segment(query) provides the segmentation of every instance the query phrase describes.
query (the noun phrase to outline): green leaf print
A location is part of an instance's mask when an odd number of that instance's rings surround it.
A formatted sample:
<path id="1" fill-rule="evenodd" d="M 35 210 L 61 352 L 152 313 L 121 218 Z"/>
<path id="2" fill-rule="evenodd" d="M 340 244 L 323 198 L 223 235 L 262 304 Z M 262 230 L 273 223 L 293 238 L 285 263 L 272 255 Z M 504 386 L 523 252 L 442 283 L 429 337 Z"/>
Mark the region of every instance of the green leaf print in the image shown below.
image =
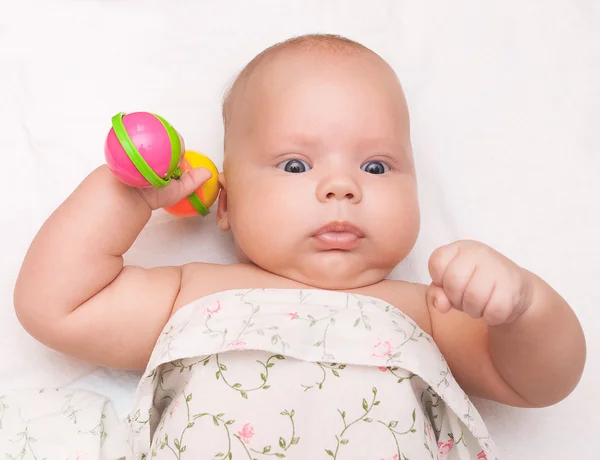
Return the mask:
<path id="1" fill-rule="evenodd" d="M 248 393 L 253 391 L 270 388 L 270 385 L 267 385 L 270 370 L 275 366 L 275 360 L 281 360 L 286 359 L 281 355 L 273 355 L 269 357 L 265 363 L 259 360 L 255 361 L 262 366 L 263 370 L 260 374 L 260 379 L 262 383 L 254 387 L 244 388 L 242 384 L 238 382 L 233 384 L 229 383 L 226 374 L 228 370 L 227 366 L 222 362 L 218 353 L 215 357 L 217 365 L 219 369 L 216 374 L 217 381 L 220 377 L 224 383 L 232 389 L 240 393 L 240 396 L 245 399 L 248 399 Z"/>
<path id="2" fill-rule="evenodd" d="M 416 376 L 416 374 L 410 372 L 408 376 L 398 375 L 399 368 L 397 367 L 388 367 L 388 371 L 393 375 L 398 378 L 398 379 L 397 383 L 401 383 L 405 381 L 406 380 L 410 380 Z M 390 358 L 394 358 L 393 354 Z M 400 355 L 400 352 L 396 354 Z"/>
<path id="3" fill-rule="evenodd" d="M 369 414 L 375 405 L 377 394 L 377 390 L 374 386 L 372 390 L 374 396 L 369 404 L 365 398 L 362 399 L 362 408 L 365 412 L 363 414 L 348 424 L 346 418 L 346 412 L 337 409 L 341 416 L 344 428 L 339 435 L 336 435 L 336 441 L 337 443 L 335 451 L 327 449 L 324 451 L 336 460 L 339 452 L 340 446 L 348 444 L 349 440 L 343 437 L 349 429 L 349 428 L 360 421 L 364 421 L 369 423 L 373 420 L 368 417 Z"/>
<path id="4" fill-rule="evenodd" d="M 200 419 L 204 417 L 211 417 L 214 425 L 218 427 L 223 427 L 225 431 L 227 437 L 228 445 L 228 449 L 226 453 L 220 452 L 216 453 L 214 458 L 221 458 L 230 459 L 232 458 L 231 445 L 231 434 L 229 426 L 236 422 L 233 420 L 229 420 L 225 421 L 222 417 L 226 414 L 220 413 L 215 415 L 208 413 L 200 413 L 192 416 L 191 419 L 196 420 Z M 181 452 L 185 451 L 186 446 L 183 446 Z M 189 411 L 188 409 L 188 418 L 190 418 Z M 181 457 L 176 457 L 180 460 L 181 460 Z M 183 438 L 183 432 L 181 438 Z"/>
<path id="5" fill-rule="evenodd" d="M 398 458 L 405 458 L 403 454 L 401 454 L 400 445 L 398 441 L 398 437 L 410 433 L 415 433 L 416 429 L 414 428 L 416 420 L 416 409 L 413 409 L 411 416 L 412 420 L 411 426 L 406 430 L 401 432 L 394 429 L 400 424 L 398 420 L 391 421 L 386 424 L 383 420 L 377 420 L 377 424 L 378 423 L 386 427 L 393 437 L 396 445 Z"/>
<path id="6" fill-rule="evenodd" d="M 18 433 L 16 439 L 9 439 L 13 443 L 21 443 L 17 448 L 19 449 L 19 453 L 14 456 L 6 453 L 6 458 L 12 460 L 22 460 L 26 456 L 27 459 L 32 458 L 35 460 L 38 458 L 35 454 L 33 445 L 31 444 L 36 442 L 36 439 L 29 435 L 29 425 L 30 421 L 25 422 L 23 419 L 26 424 L 24 431 Z"/>
<path id="7" fill-rule="evenodd" d="M 250 451 L 259 455 L 270 456 L 274 456 L 278 458 L 286 458 L 285 452 L 287 452 L 290 447 L 299 444 L 300 438 L 296 436 L 294 418 L 295 414 L 295 410 L 292 409 L 291 411 L 285 410 L 279 414 L 288 418 L 289 418 L 292 433 L 289 440 L 281 436 L 279 437 L 276 448 L 274 450 L 272 444 L 263 447 L 262 451 L 251 448 Z M 251 455 L 241 439 L 236 435 L 242 444 L 250 460 L 253 460 Z M 274 451 L 277 449 L 278 447 L 278 451 Z"/>
<path id="8" fill-rule="evenodd" d="M 312 385 L 301 384 L 305 392 L 315 387 L 315 386 L 320 390 L 321 390 L 325 381 L 327 377 L 327 370 L 330 370 L 333 375 L 339 378 L 340 376 L 339 371 L 344 369 L 347 366 L 344 364 L 338 365 L 337 363 L 325 364 L 327 363 L 316 362 L 315 364 L 319 367 L 322 373 L 322 377 L 320 381 L 317 381 Z"/>

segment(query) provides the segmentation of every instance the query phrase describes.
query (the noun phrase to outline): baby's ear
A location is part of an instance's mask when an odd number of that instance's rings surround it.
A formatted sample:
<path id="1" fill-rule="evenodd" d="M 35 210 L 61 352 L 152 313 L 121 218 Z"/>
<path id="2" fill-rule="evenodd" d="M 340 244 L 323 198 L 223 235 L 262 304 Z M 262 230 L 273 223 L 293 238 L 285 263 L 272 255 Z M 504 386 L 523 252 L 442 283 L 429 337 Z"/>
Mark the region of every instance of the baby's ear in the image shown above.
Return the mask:
<path id="1" fill-rule="evenodd" d="M 217 217 L 217 222 L 218 226 L 222 231 L 226 231 L 230 230 L 230 226 L 228 217 L 227 196 L 227 187 L 225 178 L 224 173 L 221 172 L 218 176 L 218 180 L 221 186 L 220 193 L 218 198 Z"/>

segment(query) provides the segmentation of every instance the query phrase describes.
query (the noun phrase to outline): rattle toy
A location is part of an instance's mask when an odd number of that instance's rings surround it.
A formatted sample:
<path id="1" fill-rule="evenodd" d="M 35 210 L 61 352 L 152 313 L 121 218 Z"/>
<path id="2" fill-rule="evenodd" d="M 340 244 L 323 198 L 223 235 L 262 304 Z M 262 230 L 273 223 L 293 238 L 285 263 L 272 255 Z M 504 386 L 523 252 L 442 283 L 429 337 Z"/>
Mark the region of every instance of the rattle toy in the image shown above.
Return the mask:
<path id="1" fill-rule="evenodd" d="M 216 201 L 219 192 L 218 171 L 213 162 L 206 156 L 194 151 L 185 151 L 183 140 L 176 130 L 164 119 L 158 115 L 146 112 L 138 112 L 127 114 L 120 112 L 112 118 L 112 126 L 106 139 L 105 148 L 105 156 L 108 167 L 120 181 L 130 186 L 141 188 L 153 186 L 160 189 L 169 184 L 172 179 L 177 180 L 184 172 L 197 167 L 204 167 L 212 171 L 212 177 L 193 193 L 174 205 L 162 209 L 176 216 L 208 215 L 210 206 Z"/>

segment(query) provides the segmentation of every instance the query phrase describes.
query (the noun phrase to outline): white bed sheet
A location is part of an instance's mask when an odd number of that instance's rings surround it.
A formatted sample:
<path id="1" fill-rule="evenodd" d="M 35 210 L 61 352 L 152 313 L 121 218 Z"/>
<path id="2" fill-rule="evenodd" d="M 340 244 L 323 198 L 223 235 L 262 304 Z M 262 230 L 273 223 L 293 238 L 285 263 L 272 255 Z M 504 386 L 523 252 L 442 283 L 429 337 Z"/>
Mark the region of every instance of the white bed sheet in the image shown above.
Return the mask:
<path id="1" fill-rule="evenodd" d="M 24 252 L 41 224 L 88 172 L 103 162 L 102 146 L 113 113 L 146 110 L 162 114 L 182 132 L 189 147 L 206 152 L 220 165 L 222 160 L 220 101 L 225 85 L 246 62 L 264 47 L 293 35 L 310 32 L 339 33 L 358 40 L 377 51 L 393 65 L 401 77 L 409 101 L 423 215 L 423 229 L 413 255 L 395 271 L 394 276 L 427 282 L 427 257 L 436 246 L 461 238 L 475 238 L 490 244 L 547 279 L 570 301 L 585 327 L 589 347 L 586 371 L 578 389 L 564 402 L 544 410 L 520 410 L 477 401 L 505 458 L 597 458 L 600 357 L 600 296 L 596 281 L 600 272 L 600 180 L 600 145 L 597 134 L 600 121 L 600 6 L 596 0 L 528 2 L 514 0 L 499 2 L 425 0 L 416 2 L 390 0 L 209 2 L 205 1 L 0 1 L 0 156 L 4 191 L 0 206 L 0 389 L 68 385 L 97 391 L 112 397 L 121 415 L 127 411 L 139 374 L 98 368 L 66 358 L 39 345 L 20 328 L 12 308 L 12 290 Z M 213 218 L 177 219 L 158 211 L 128 254 L 127 261 L 148 266 L 198 261 L 232 262 L 231 238 L 216 231 Z"/>

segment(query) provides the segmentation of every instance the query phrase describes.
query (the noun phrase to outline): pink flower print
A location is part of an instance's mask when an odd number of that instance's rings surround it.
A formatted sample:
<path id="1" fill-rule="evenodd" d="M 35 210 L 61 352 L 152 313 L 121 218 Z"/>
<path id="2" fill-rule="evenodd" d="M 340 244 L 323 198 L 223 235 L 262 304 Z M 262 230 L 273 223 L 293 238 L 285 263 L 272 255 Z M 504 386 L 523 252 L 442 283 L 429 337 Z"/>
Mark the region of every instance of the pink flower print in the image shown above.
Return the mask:
<path id="1" fill-rule="evenodd" d="M 179 405 L 180 403 L 180 401 L 178 399 L 173 406 L 169 413 L 169 417 L 172 418 L 174 413 Z"/>
<path id="2" fill-rule="evenodd" d="M 221 306 L 219 301 L 215 302 L 217 303 L 210 304 L 205 307 L 204 312 L 210 314 L 214 314 L 218 313 L 221 309 Z"/>
<path id="3" fill-rule="evenodd" d="M 246 423 L 237 433 L 238 435 L 242 440 L 245 444 L 249 444 L 251 439 L 254 435 L 254 430 L 252 426 L 248 423 Z"/>
<path id="4" fill-rule="evenodd" d="M 454 439 L 452 438 L 445 442 L 445 443 L 440 441 L 438 444 L 439 454 L 441 455 L 445 455 L 449 453 L 449 452 L 452 448 L 454 444 Z"/>
<path id="5" fill-rule="evenodd" d="M 380 351 L 376 353 L 372 353 L 372 356 L 376 357 L 385 358 L 389 357 L 391 354 L 392 348 L 391 344 L 389 340 L 383 341 L 379 340 L 374 346 L 374 348 L 379 349 L 380 349 Z"/>
<path id="6" fill-rule="evenodd" d="M 399 460 L 399 457 L 397 453 L 395 454 L 391 457 L 391 460 Z M 381 460 L 386 460 L 386 459 L 382 457 Z"/>
<path id="7" fill-rule="evenodd" d="M 477 455 L 477 460 L 487 460 L 487 457 L 484 451 L 482 449 Z"/>
<path id="8" fill-rule="evenodd" d="M 79 451 L 77 451 L 76 454 L 76 460 L 86 460 L 87 458 L 87 456 L 84 452 L 83 454 Z"/>
<path id="9" fill-rule="evenodd" d="M 247 345 L 247 342 L 243 340 L 239 340 L 239 339 L 231 343 L 231 345 L 237 350 L 244 350 L 246 345 Z"/>
<path id="10" fill-rule="evenodd" d="M 378 366 L 378 368 L 381 372 L 385 372 L 389 369 L 385 366 Z"/>
<path id="11" fill-rule="evenodd" d="M 291 312 L 284 315 L 288 316 L 291 320 L 294 320 L 298 318 L 298 313 L 296 312 Z"/>
<path id="12" fill-rule="evenodd" d="M 429 439 L 429 440 L 433 440 L 432 428 L 431 427 L 428 423 L 425 423 L 425 430 L 427 435 Z"/>

